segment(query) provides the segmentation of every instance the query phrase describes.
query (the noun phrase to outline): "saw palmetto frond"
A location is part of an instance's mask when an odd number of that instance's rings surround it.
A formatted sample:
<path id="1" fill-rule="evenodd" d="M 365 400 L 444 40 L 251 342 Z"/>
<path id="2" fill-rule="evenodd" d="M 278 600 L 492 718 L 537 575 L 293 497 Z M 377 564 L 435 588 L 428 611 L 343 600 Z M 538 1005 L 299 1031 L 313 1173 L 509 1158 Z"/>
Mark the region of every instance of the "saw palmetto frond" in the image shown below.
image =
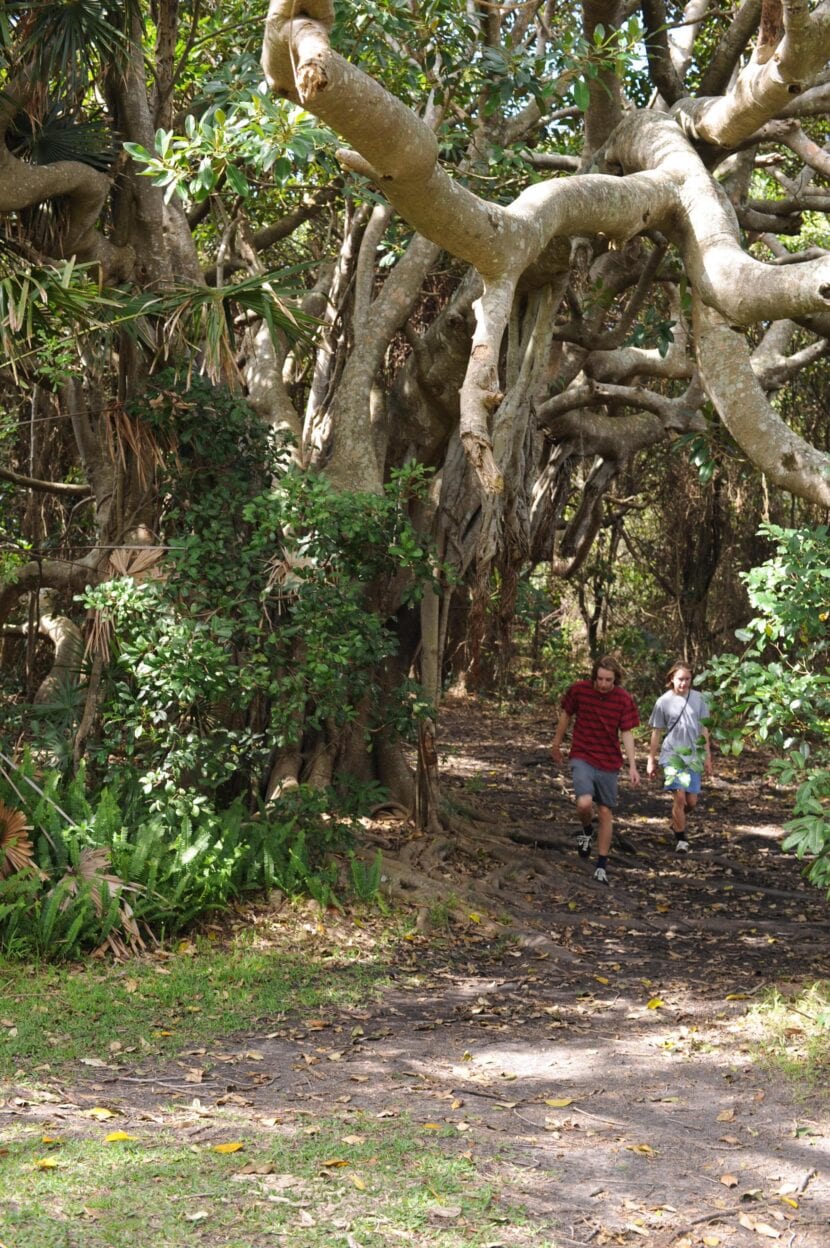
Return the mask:
<path id="1" fill-rule="evenodd" d="M 110 871 L 110 854 L 107 847 L 86 847 L 80 852 L 76 866 L 67 868 L 56 887 L 64 893 L 60 909 L 65 909 L 81 894 L 87 895 L 97 916 L 102 919 L 110 910 L 115 898 L 117 902 L 117 922 L 111 926 L 100 949 L 107 948 L 118 958 L 139 952 L 146 947 L 132 908 L 124 896 L 125 891 L 136 893 L 143 891 L 140 885 L 126 882 Z"/>
<path id="2" fill-rule="evenodd" d="M 67 3 L 45 3 L 35 6 L 26 21 L 20 25 L 16 51 L 18 63 L 29 63 L 40 81 L 59 81 L 74 91 L 83 88 L 92 80 L 101 65 L 124 63 L 128 50 L 125 22 L 134 6 L 134 0 L 128 0 L 121 8 L 96 0 L 71 0 Z M 113 14 L 118 14 L 118 25 L 114 24 Z"/>
<path id="3" fill-rule="evenodd" d="M 118 147 L 111 129 L 103 117 L 79 119 L 59 104 L 52 102 L 41 117 L 37 118 L 28 113 L 18 113 L 11 124 L 7 137 L 8 145 L 15 156 L 31 164 L 48 165 L 61 161 L 77 161 L 103 172 L 108 172 L 118 154 Z"/>
<path id="4" fill-rule="evenodd" d="M 20 811 L 10 807 L 0 800 L 0 878 L 6 878 L 14 872 L 26 870 L 39 871 L 35 863 L 33 846 L 28 835 L 30 828 L 26 821 L 26 816 Z"/>

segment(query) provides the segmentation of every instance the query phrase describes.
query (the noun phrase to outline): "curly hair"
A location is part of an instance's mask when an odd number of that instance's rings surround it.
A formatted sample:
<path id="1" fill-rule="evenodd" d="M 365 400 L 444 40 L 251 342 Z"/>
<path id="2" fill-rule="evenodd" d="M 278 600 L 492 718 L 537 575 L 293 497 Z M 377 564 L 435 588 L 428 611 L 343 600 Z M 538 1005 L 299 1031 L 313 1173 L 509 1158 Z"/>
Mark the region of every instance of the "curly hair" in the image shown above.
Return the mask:
<path id="1" fill-rule="evenodd" d="M 596 682 L 598 671 L 601 669 L 613 671 L 614 676 L 614 683 L 615 687 L 621 686 L 623 679 L 623 671 L 616 659 L 609 655 L 605 655 L 595 660 L 591 670 L 591 680 Z"/>

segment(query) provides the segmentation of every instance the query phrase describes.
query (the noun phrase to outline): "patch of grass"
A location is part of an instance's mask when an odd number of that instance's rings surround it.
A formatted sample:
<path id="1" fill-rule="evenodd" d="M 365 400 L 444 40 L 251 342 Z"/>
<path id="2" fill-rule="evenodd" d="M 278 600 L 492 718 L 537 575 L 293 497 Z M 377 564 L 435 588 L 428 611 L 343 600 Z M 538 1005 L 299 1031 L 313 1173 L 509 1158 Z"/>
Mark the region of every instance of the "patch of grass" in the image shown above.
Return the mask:
<path id="1" fill-rule="evenodd" d="M 116 965 L 93 962 L 70 968 L 53 965 L 33 966 L 0 960 L 0 1078 L 19 1072 L 36 1079 L 39 1073 L 56 1073 L 68 1064 L 84 1059 L 115 1065 L 172 1056 L 178 1051 L 251 1027 L 259 1020 L 275 1021 L 289 1012 L 317 1013 L 329 1006 L 365 1001 L 384 982 L 388 969 L 383 941 L 368 941 L 360 952 L 339 943 L 318 918 L 313 924 L 296 924 L 296 939 L 270 944 L 246 927 L 225 947 L 217 948 L 210 940 L 182 941 L 174 950 Z"/>
<path id="2" fill-rule="evenodd" d="M 761 1028 L 759 1047 L 762 1058 L 773 1065 L 794 1082 L 813 1092 L 826 1089 L 830 1072 L 830 981 L 816 981 L 793 996 L 786 996 L 773 989 L 751 1011 Z"/>
<path id="3" fill-rule="evenodd" d="M 112 1125 L 90 1128 L 90 1134 L 60 1141 L 58 1131 L 20 1127 L 0 1152 L 0 1198 L 4 1248 L 61 1248 L 81 1241 L 85 1248 L 132 1248 L 137 1243 L 152 1243 L 153 1248 L 190 1248 L 194 1245 L 248 1248 L 277 1244 L 295 1248 L 321 1248 L 357 1242 L 364 1248 L 385 1248 L 393 1242 L 444 1248 L 479 1248 L 492 1243 L 553 1248 L 554 1240 L 541 1237 L 519 1211 L 498 1206 L 491 1185 L 480 1176 L 470 1153 L 440 1151 L 422 1126 L 403 1116 L 389 1121 L 353 1114 L 346 1123 L 328 1117 L 306 1127 L 307 1119 L 286 1110 L 286 1119 L 265 1132 L 261 1123 L 226 1127 L 219 1116 L 210 1125 L 209 1139 L 188 1145 L 181 1140 L 186 1123 L 134 1128 L 135 1139 L 106 1143 Z M 228 1155 L 215 1151 L 217 1144 L 233 1142 L 244 1147 Z"/>

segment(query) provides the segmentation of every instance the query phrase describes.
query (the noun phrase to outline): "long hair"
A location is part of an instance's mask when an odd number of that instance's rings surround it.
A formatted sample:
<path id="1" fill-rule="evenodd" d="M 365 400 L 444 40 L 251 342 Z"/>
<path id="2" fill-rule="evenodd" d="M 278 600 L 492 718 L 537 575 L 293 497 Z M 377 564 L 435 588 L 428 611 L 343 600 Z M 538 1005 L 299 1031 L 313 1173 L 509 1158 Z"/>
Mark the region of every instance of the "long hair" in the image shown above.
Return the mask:
<path id="1" fill-rule="evenodd" d="M 596 680 L 599 669 L 610 670 L 614 673 L 614 684 L 616 688 L 622 684 L 623 676 L 623 671 L 619 663 L 611 656 L 606 655 L 599 658 L 594 662 L 591 671 L 591 678 L 592 682 Z"/>
<path id="2" fill-rule="evenodd" d="M 688 663 L 682 660 L 676 660 L 666 674 L 666 689 L 672 686 L 674 675 L 679 671 L 688 671 L 690 678 L 690 684 L 693 683 L 694 673 L 692 666 Z"/>

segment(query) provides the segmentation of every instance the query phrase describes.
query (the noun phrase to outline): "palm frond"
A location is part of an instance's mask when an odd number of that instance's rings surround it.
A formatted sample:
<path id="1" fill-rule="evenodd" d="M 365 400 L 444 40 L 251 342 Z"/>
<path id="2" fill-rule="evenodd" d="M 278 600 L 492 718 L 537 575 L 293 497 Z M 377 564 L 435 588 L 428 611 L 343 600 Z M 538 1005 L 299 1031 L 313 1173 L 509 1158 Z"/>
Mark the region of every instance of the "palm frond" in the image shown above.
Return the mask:
<path id="1" fill-rule="evenodd" d="M 91 328 L 99 323 L 92 310 L 99 309 L 104 296 L 98 284 L 90 278 L 90 266 L 77 265 L 71 260 L 49 264 L 32 263 L 6 242 L 0 241 L 0 349 L 5 357 L 5 362 L 15 374 L 27 357 L 37 353 L 37 343 L 46 340 L 71 342 L 84 327 Z"/>
<path id="2" fill-rule="evenodd" d="M 150 351 L 157 352 L 161 341 L 168 356 L 188 353 L 202 359 L 205 373 L 214 378 L 235 376 L 237 317 L 250 313 L 264 319 L 275 341 L 281 334 L 291 342 L 310 339 L 318 322 L 301 310 L 302 283 L 293 281 L 309 266 L 299 264 L 218 287 L 186 285 L 155 294 L 102 287 L 92 279 L 93 266 L 80 265 L 71 260 L 50 264 L 33 264 L 0 238 L 0 348 L 13 371 L 37 351 L 37 342 L 46 339 L 71 344 L 89 331 L 126 331 Z"/>
<path id="3" fill-rule="evenodd" d="M 30 61 L 42 81 L 58 81 L 70 87 L 73 92 L 92 80 L 100 66 L 123 63 L 129 45 L 123 31 L 109 20 L 114 7 L 100 0 L 69 0 L 69 3 L 45 3 L 35 7 L 24 29 L 22 42 L 17 52 L 21 61 Z"/>
<path id="4" fill-rule="evenodd" d="M 23 812 L 7 806 L 4 802 L 0 801 L 0 878 L 5 878 L 14 872 L 26 870 L 39 872 L 35 862 L 33 846 L 28 836 L 30 829 Z"/>
<path id="5" fill-rule="evenodd" d="M 161 576 L 161 571 L 157 566 L 164 553 L 164 547 L 149 547 L 138 549 L 121 547 L 112 551 L 109 557 L 109 568 L 116 577 L 131 577 L 137 584 L 147 579 L 155 579 Z"/>
<path id="6" fill-rule="evenodd" d="M 0 64 L 9 65 L 13 58 L 14 31 L 8 10 L 10 6 L 4 4 L 0 9 Z"/>
<path id="7" fill-rule="evenodd" d="M 103 117 L 94 117 L 78 121 L 65 106 L 52 102 L 40 119 L 22 111 L 16 115 L 8 132 L 7 140 L 14 155 L 32 164 L 47 165 L 64 160 L 80 162 L 100 171 L 107 172 L 117 156 L 118 148 L 111 129 Z"/>
<path id="8" fill-rule="evenodd" d="M 201 353 L 206 373 L 215 378 L 234 375 L 237 348 L 234 324 L 236 317 L 245 312 L 262 317 L 275 340 L 281 334 L 291 341 L 309 338 L 317 322 L 300 309 L 299 301 L 302 289 L 289 283 L 305 266 L 294 267 L 249 277 L 241 281 L 217 287 L 181 287 L 158 296 L 149 296 L 144 298 L 144 314 L 162 318 L 165 326 L 165 342 Z"/>
<path id="9" fill-rule="evenodd" d="M 81 893 L 88 897 L 98 918 L 110 917 L 111 921 L 101 949 L 108 948 L 117 957 L 126 957 L 128 952 L 139 953 L 145 946 L 133 910 L 123 895 L 125 891 L 140 893 L 144 891 L 141 885 L 126 882 L 108 870 L 111 864 L 108 848 L 99 846 L 81 849 L 76 867 L 67 869 L 53 891 L 62 897 L 60 908 L 66 910 Z"/>

